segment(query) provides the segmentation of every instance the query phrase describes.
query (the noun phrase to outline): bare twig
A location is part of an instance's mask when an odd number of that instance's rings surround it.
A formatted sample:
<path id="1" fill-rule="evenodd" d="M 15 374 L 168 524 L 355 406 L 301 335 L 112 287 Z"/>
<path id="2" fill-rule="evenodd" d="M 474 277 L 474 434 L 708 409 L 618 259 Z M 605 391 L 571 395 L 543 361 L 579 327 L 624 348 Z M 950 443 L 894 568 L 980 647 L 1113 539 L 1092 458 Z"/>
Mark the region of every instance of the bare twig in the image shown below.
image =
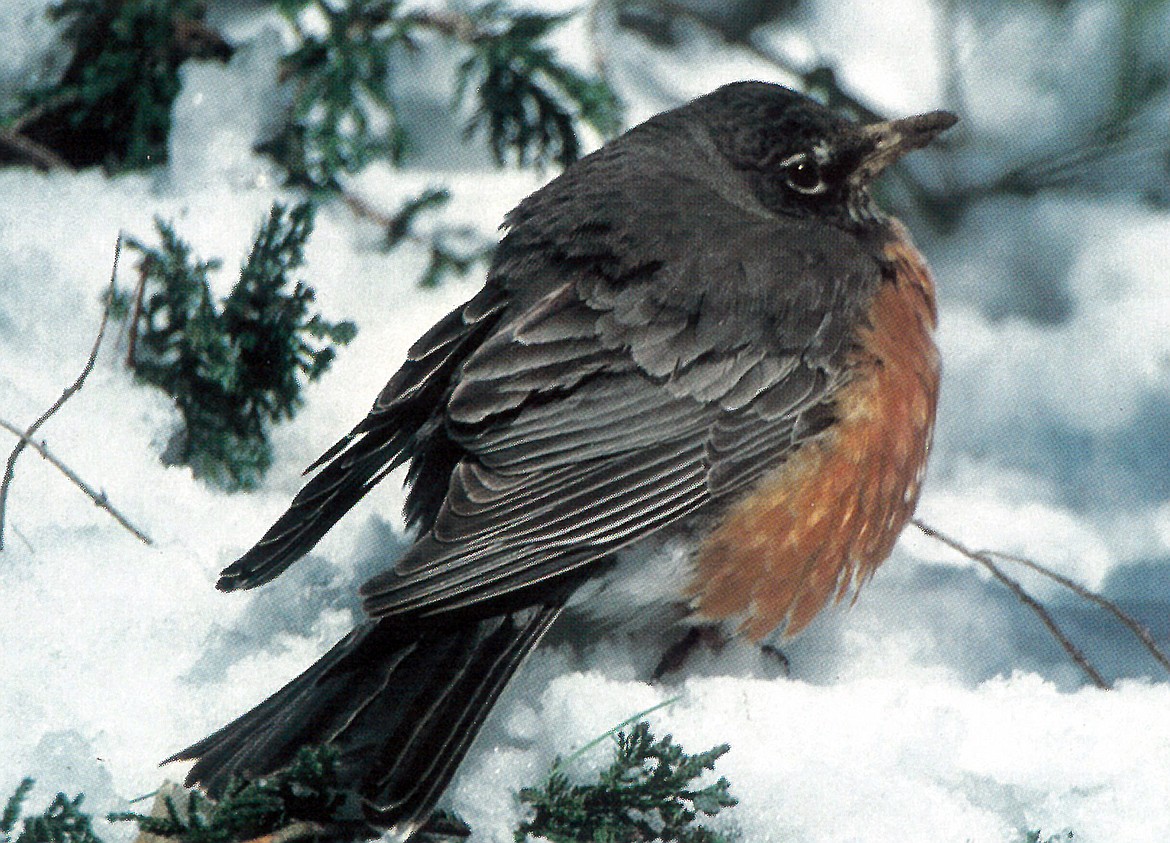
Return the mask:
<path id="1" fill-rule="evenodd" d="M 27 126 L 31 125 L 50 112 L 63 106 L 72 104 L 80 100 L 80 93 L 76 91 L 64 91 L 47 98 L 32 106 L 14 118 L 5 128 L 14 133 L 22 134 Z"/>
<path id="2" fill-rule="evenodd" d="M 601 18 L 605 9 L 609 4 L 609 0 L 592 0 L 585 18 L 586 26 L 593 66 L 601 80 L 610 88 L 614 89 L 611 80 L 611 75 L 607 51 L 603 46 L 600 36 Z"/>
<path id="3" fill-rule="evenodd" d="M 425 246 L 429 244 L 427 239 L 413 231 L 410 225 L 412 214 L 407 212 L 405 208 L 393 213 L 382 211 L 364 198 L 344 189 L 341 195 L 344 203 L 358 219 L 370 221 L 383 230 L 385 237 L 385 246 L 392 247 L 399 242 L 406 241 Z"/>
<path id="4" fill-rule="evenodd" d="M 62 169 L 72 169 L 71 165 L 62 157 L 50 148 L 27 137 L 9 127 L 0 129 L 0 146 L 21 161 L 25 161 L 42 170 L 47 171 Z"/>
<path id="5" fill-rule="evenodd" d="M 1022 565 L 1050 579 L 1067 588 L 1083 598 L 1100 606 L 1111 614 L 1131 631 L 1134 635 L 1147 649 L 1156 661 L 1170 672 L 1170 659 L 1162 649 L 1158 646 L 1148 628 L 1120 608 L 1116 603 L 1045 566 L 1028 558 L 997 551 L 981 551 L 989 556 Z"/>
<path id="6" fill-rule="evenodd" d="M 25 545 L 31 554 L 36 555 L 36 549 L 26 536 L 18 529 L 14 526 L 11 527 L 12 531 Z"/>
<path id="7" fill-rule="evenodd" d="M 0 418 L 0 424 L 20 439 L 8 458 L 3 480 L 0 484 L 0 550 L 3 550 L 3 537 L 7 498 L 15 472 L 15 464 L 25 447 L 31 447 L 52 464 L 94 500 L 95 504 L 105 509 L 128 530 L 148 545 L 152 541 L 109 504 L 104 492 L 95 491 L 74 472 L 49 452 L 43 442 L 37 442 L 32 437 L 41 426 L 63 406 L 65 402 L 80 390 L 95 364 L 108 322 L 110 309 L 114 293 L 116 273 L 121 249 L 122 239 L 119 234 L 116 244 L 111 278 L 97 335 L 86 363 L 80 375 L 44 413 L 29 428 L 23 429 L 12 423 Z"/>
<path id="8" fill-rule="evenodd" d="M 152 545 L 153 541 L 110 504 L 104 491 L 99 491 L 90 486 L 58 458 L 49 451 L 43 442 L 35 441 L 16 425 L 0 417 L 0 426 L 19 437 L 24 445 L 30 447 L 55 467 L 88 496 L 94 501 L 95 505 L 105 510 L 126 529 L 145 544 Z"/>
<path id="9" fill-rule="evenodd" d="M 130 316 L 127 329 L 127 347 L 126 364 L 127 368 L 133 368 L 136 362 L 136 349 L 139 325 L 146 284 L 148 279 L 149 269 L 149 259 L 144 257 L 139 265 L 139 279 L 136 287 Z"/>
<path id="10" fill-rule="evenodd" d="M 474 44 L 486 35 L 476 24 L 470 15 L 463 13 L 447 11 L 434 11 L 422 10 L 409 15 L 410 20 L 416 24 L 433 30 L 443 35 L 454 38 L 466 44 Z"/>
<path id="11" fill-rule="evenodd" d="M 0 146 L 18 158 L 46 171 L 57 169 L 73 169 L 69 162 L 52 149 L 28 137 L 24 133 L 26 128 L 54 109 L 78 100 L 77 92 L 66 92 L 47 99 L 31 107 L 0 129 Z"/>
<path id="12" fill-rule="evenodd" d="M 345 204 L 357 218 L 370 221 L 384 229 L 388 229 L 392 223 L 393 219 L 392 215 L 377 209 L 365 198 L 348 191 L 342 191 L 342 199 Z"/>
<path id="13" fill-rule="evenodd" d="M 969 549 L 954 538 L 942 533 L 918 519 L 912 519 L 911 523 L 927 536 L 936 540 L 966 557 L 981 564 L 998 580 L 1012 591 L 1020 601 L 1037 615 L 1060 645 L 1097 687 L 1110 690 L 1111 685 L 1096 669 L 1081 650 L 1068 638 L 1045 608 L 1034 598 L 1026 592 L 1019 582 L 1006 574 L 994 561 L 988 553 Z"/>
<path id="14" fill-rule="evenodd" d="M 306 821 L 296 821 L 272 833 L 255 838 L 245 843 L 290 843 L 290 841 L 319 836 L 327 830 L 325 826 L 317 823 Z"/>
<path id="15" fill-rule="evenodd" d="M 46 411 L 29 427 L 18 435 L 22 437 L 11 453 L 8 459 L 3 480 L 0 484 L 0 551 L 3 547 L 4 521 L 8 494 L 14 475 L 16 461 L 35 432 L 74 394 L 79 390 L 93 367 L 104 335 L 113 296 L 116 272 L 121 249 L 121 235 L 116 242 L 114 259 L 110 282 L 97 335 L 86 364 L 81 373 L 72 385 L 68 387 L 51 407 Z"/>

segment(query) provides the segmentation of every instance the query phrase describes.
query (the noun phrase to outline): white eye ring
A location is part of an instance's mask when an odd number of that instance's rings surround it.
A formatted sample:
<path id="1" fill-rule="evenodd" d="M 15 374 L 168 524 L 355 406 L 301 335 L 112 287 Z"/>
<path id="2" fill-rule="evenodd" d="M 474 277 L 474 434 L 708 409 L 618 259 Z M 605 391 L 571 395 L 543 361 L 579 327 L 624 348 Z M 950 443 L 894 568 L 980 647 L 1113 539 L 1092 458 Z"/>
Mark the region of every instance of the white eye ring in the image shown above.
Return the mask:
<path id="1" fill-rule="evenodd" d="M 815 195 L 827 192 L 828 186 L 821 174 L 821 168 L 815 157 L 811 154 L 802 152 L 792 156 L 781 162 L 781 168 L 784 173 L 787 186 L 796 192 L 806 195 Z"/>

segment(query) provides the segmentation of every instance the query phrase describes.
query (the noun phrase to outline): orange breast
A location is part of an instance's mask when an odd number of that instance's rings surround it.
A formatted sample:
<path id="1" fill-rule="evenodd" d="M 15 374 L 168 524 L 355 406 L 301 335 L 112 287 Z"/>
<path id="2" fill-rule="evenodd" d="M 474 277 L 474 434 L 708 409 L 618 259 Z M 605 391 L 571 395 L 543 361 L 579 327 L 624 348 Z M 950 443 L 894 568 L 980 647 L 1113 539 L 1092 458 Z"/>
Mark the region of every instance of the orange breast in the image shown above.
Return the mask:
<path id="1" fill-rule="evenodd" d="M 804 628 L 831 598 L 838 601 L 865 582 L 890 553 L 901 530 L 913 513 L 930 445 L 939 385 L 939 359 L 932 335 L 936 322 L 934 287 L 929 270 L 903 231 L 884 251 L 894 271 L 877 292 L 870 311 L 870 323 L 859 330 L 860 349 L 850 362 L 856 375 L 837 394 L 837 422 L 818 439 L 807 444 L 731 508 L 700 548 L 690 593 L 699 615 L 712 620 L 740 619 L 740 631 L 757 641 L 780 626 L 789 637 Z"/>

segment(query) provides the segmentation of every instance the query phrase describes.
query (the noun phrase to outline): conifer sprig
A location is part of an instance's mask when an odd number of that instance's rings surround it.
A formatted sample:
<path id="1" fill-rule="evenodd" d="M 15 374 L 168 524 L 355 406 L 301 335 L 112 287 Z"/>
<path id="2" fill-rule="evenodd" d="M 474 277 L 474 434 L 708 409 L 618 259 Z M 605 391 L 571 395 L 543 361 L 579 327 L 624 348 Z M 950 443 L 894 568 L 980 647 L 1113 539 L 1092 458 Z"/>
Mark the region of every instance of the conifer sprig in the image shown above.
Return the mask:
<path id="1" fill-rule="evenodd" d="M 102 843 L 93 831 L 91 816 L 80 809 L 84 798 L 81 794 L 71 799 L 63 793 L 58 793 L 42 813 L 25 817 L 21 823 L 20 815 L 28 795 L 35 783 L 32 778 L 24 778 L 7 801 L 0 819 L 0 843 Z M 21 831 L 15 832 L 19 823 Z"/>
<path id="2" fill-rule="evenodd" d="M 130 326 L 134 351 L 130 363 L 138 377 L 173 396 L 184 423 L 164 454 L 164 462 L 191 466 L 197 475 L 228 489 L 253 489 L 272 462 L 268 433 L 271 423 L 292 418 L 303 403 L 303 385 L 327 372 L 336 355 L 336 346 L 348 343 L 357 332 L 353 322 L 329 322 L 313 310 L 315 291 L 292 274 L 304 264 L 304 247 L 313 227 L 313 207 L 304 203 L 289 209 L 276 203 L 262 225 L 236 284 L 220 305 L 214 301 L 208 275 L 221 264 L 197 259 L 167 221 L 155 220 L 161 245 L 153 247 L 131 238 L 126 245 L 141 254 L 142 287 Z"/>
<path id="3" fill-rule="evenodd" d="M 517 843 L 526 843 L 532 838 L 543 838 L 555 843 L 649 841 L 688 843 L 727 843 L 727 836 L 694 824 L 699 815 L 713 816 L 737 802 L 725 777 L 701 788 L 692 784 L 706 771 L 714 770 L 715 761 L 730 749 L 726 744 L 690 756 L 668 735 L 657 741 L 644 721 L 635 725 L 629 733 L 619 732 L 615 738 L 614 760 L 594 784 L 572 784 L 557 762 L 543 787 L 521 789 L 519 800 L 532 808 L 532 816 L 520 824 L 514 835 Z"/>

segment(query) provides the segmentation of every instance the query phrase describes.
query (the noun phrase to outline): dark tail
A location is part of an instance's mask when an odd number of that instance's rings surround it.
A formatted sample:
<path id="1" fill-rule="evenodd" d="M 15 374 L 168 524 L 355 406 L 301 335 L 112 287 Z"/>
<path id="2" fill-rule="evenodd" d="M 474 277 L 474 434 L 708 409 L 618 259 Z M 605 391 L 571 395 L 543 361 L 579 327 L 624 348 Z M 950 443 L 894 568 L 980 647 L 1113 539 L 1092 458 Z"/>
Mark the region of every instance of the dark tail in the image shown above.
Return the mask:
<path id="1" fill-rule="evenodd" d="M 563 600 L 456 626 L 406 633 L 400 622 L 373 621 L 360 626 L 296 679 L 251 711 L 166 761 L 198 759 L 187 778 L 187 786 L 202 785 L 212 796 L 220 794 L 234 776 L 253 778 L 273 773 L 291 761 L 301 746 L 331 745 L 340 752 L 341 785 L 360 794 L 367 822 L 405 839 L 426 821 L 507 681 L 560 612 Z"/>

